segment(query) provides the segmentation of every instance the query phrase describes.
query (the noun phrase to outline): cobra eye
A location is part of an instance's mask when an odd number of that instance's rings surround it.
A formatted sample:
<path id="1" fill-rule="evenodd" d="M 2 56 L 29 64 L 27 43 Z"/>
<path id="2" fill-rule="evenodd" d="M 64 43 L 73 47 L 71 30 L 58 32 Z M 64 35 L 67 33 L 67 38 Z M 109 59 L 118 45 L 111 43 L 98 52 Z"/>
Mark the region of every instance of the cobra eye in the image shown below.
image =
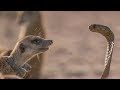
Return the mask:
<path id="1" fill-rule="evenodd" d="M 41 43 L 43 41 L 40 39 L 35 39 L 31 41 L 33 44 L 37 44 L 37 45 Z"/>

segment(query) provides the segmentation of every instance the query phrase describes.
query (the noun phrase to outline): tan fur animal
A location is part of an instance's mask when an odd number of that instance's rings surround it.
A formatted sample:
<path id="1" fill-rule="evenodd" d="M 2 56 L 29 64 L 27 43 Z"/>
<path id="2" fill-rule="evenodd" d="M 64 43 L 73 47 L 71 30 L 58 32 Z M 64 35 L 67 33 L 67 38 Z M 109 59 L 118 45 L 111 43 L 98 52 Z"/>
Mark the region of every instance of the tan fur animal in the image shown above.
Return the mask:
<path id="1" fill-rule="evenodd" d="M 22 11 L 24 12 L 19 12 L 18 19 L 17 18 L 18 22 L 18 23 L 20 27 L 20 32 L 18 40 L 19 39 L 20 39 L 28 35 L 35 35 L 39 36 L 43 38 L 46 38 L 46 34 L 42 24 L 41 12 L 37 11 Z M 43 62 L 44 56 L 43 54 L 38 54 L 40 55 L 37 55 L 32 58 L 31 57 L 32 61 L 31 59 L 29 63 L 32 67 L 32 69 L 30 73 L 30 76 L 26 77 L 29 78 L 35 79 L 40 78 L 41 74 L 41 71 Z"/>
<path id="2" fill-rule="evenodd" d="M 18 16 L 17 21 L 20 27 L 20 33 L 18 39 L 20 39 L 28 35 L 38 35 L 42 37 L 43 38 L 45 38 L 46 34 L 44 29 L 43 28 L 41 17 L 41 13 L 38 11 L 20 11 L 19 13 L 18 11 Z M 30 60 L 29 64 L 33 67 L 30 73 L 31 73 L 30 76 L 26 77 L 29 78 L 39 78 L 41 73 L 42 64 L 44 57 L 43 59 L 43 54 L 39 54 L 38 57 L 36 56 L 30 59 L 33 59 L 31 60 Z M 2 53 L 2 55 L 9 56 L 11 51 L 13 50 L 7 50 L 9 51 L 4 51 L 6 52 Z"/>
<path id="3" fill-rule="evenodd" d="M 17 43 L 15 47 L 11 53 L 9 52 L 6 53 L 10 53 L 10 56 L 2 56 L 1 54 L 0 61 L 0 71 L 3 75 L 10 74 L 14 74 L 18 76 L 23 78 L 26 77 L 27 73 L 31 70 L 31 66 L 27 63 L 30 59 L 33 56 L 39 53 L 42 53 L 48 50 L 50 45 L 54 42 L 51 40 L 46 40 L 38 36 L 29 35 L 22 39 L 18 42 Z M 5 54 L 4 52 L 3 55 Z"/>
<path id="4" fill-rule="evenodd" d="M 45 29 L 44 31 L 42 23 L 42 19 L 41 16 L 42 18 L 41 12 L 37 11 L 20 11 L 22 12 L 18 12 L 18 16 L 17 21 L 20 26 L 21 30 L 20 28 L 19 40 L 20 39 L 28 35 L 38 35 L 43 38 L 47 37 L 46 36 Z"/>

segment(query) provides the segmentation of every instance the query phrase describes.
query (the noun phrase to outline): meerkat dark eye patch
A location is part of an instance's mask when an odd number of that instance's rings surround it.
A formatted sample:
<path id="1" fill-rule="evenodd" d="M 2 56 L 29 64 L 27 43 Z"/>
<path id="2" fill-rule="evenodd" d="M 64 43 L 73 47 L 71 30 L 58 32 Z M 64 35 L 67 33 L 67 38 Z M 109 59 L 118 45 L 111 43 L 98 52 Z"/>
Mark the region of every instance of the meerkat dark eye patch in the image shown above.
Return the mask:
<path id="1" fill-rule="evenodd" d="M 23 53 L 25 52 L 25 46 L 22 42 L 20 45 L 20 52 Z"/>
<path id="2" fill-rule="evenodd" d="M 40 45 L 42 43 L 42 39 L 41 39 L 35 38 L 37 39 L 31 40 L 31 43 L 38 45 Z"/>

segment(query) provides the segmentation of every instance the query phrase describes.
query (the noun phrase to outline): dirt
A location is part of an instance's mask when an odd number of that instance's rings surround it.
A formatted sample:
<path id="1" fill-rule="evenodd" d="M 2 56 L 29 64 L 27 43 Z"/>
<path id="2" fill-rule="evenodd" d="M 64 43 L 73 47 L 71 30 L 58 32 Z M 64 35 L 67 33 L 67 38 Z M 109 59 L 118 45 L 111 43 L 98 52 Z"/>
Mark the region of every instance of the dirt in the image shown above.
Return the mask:
<path id="1" fill-rule="evenodd" d="M 119 44 L 120 38 L 120 12 L 118 11 L 42 11 L 43 21 L 43 23 L 47 33 L 47 38 L 52 39 L 53 39 L 54 43 L 51 47 L 46 53 L 46 59 L 45 57 L 42 73 L 42 78 L 56 79 L 94 79 L 98 78 L 99 79 L 102 73 L 104 66 L 104 60 L 106 51 L 106 47 L 107 43 L 105 38 L 101 35 L 99 33 L 95 33 L 91 32 L 88 28 L 89 25 L 94 24 L 100 24 L 105 25 L 111 28 L 115 35 L 115 45 L 112 58 L 111 69 L 109 78 L 113 79 L 120 78 L 120 72 L 119 67 L 120 69 L 120 62 L 119 58 L 120 58 L 119 52 L 120 48 L 120 42 Z M 0 47 L 2 48 L 6 48 L 8 49 L 13 48 L 16 42 L 19 31 L 15 22 L 15 20 L 12 16 L 12 19 L 9 19 L 10 17 L 2 15 L 0 17 Z"/>

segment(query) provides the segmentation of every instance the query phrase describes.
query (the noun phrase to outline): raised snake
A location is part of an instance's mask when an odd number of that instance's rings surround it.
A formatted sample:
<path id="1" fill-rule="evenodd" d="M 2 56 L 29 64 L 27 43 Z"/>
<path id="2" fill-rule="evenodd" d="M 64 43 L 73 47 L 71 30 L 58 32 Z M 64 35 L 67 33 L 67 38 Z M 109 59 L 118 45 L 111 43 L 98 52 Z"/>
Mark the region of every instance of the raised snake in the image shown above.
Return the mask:
<path id="1" fill-rule="evenodd" d="M 90 31 L 99 33 L 103 35 L 107 40 L 107 49 L 105 59 L 104 69 L 102 74 L 101 79 L 104 79 L 108 77 L 110 70 L 110 68 L 112 56 L 114 44 L 114 34 L 110 29 L 109 27 L 102 25 L 97 24 L 93 24 L 89 26 Z"/>

